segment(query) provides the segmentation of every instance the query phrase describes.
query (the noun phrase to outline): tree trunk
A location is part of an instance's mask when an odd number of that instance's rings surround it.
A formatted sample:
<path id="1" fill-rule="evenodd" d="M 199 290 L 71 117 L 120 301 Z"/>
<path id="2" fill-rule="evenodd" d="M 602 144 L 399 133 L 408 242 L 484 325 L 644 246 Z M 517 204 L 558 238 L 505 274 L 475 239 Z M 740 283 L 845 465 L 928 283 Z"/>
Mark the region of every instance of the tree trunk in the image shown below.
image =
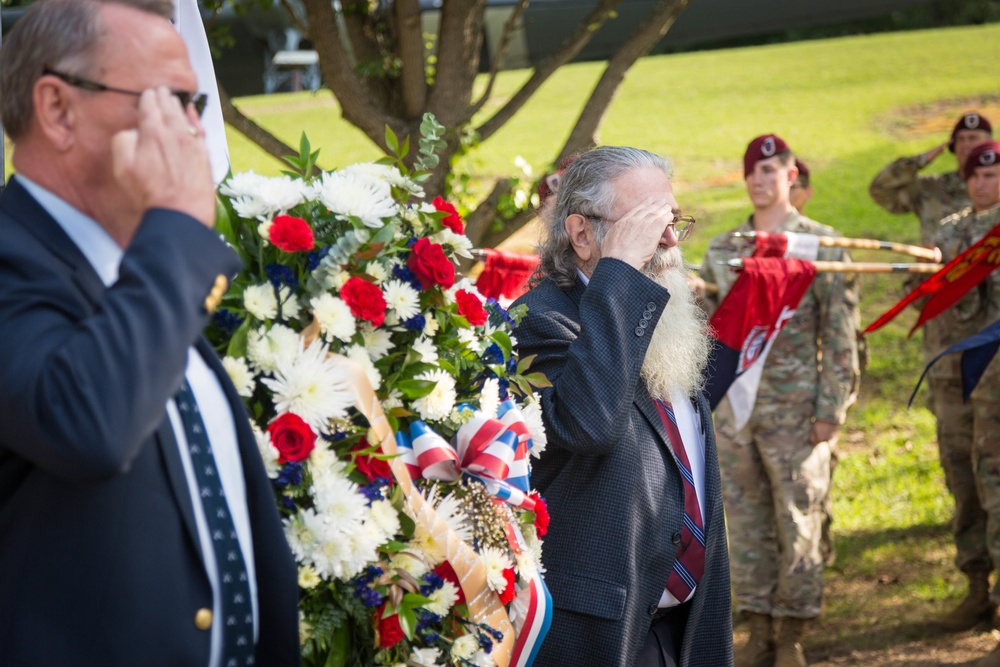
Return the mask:
<path id="1" fill-rule="evenodd" d="M 401 84 L 401 91 L 404 114 L 407 119 L 415 119 L 420 117 L 426 102 L 427 88 L 425 69 L 424 52 L 420 21 L 420 8 L 418 0 L 396 0 L 395 5 L 396 23 L 398 35 L 398 52 L 402 63 Z"/>

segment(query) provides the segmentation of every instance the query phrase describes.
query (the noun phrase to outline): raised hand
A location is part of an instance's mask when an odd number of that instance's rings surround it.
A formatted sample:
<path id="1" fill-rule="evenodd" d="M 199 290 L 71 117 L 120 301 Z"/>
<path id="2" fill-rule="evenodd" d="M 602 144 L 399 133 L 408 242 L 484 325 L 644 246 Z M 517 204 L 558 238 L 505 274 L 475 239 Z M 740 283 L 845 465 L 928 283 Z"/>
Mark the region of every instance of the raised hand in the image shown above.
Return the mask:
<path id="1" fill-rule="evenodd" d="M 656 251 L 661 242 L 671 246 L 676 244 L 676 238 L 669 229 L 674 216 L 672 205 L 664 199 L 656 199 L 648 198 L 626 213 L 621 219 L 611 222 L 607 233 L 601 246 L 601 256 L 619 259 L 640 270 L 646 265 Z"/>

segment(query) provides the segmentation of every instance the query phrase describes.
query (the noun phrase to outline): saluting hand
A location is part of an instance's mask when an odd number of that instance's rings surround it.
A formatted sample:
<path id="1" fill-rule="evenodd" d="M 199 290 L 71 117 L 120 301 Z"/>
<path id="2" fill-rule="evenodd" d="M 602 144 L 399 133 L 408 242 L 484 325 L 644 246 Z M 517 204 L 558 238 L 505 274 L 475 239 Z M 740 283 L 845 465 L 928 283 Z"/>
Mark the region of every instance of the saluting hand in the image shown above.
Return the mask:
<path id="1" fill-rule="evenodd" d="M 666 200 L 649 198 L 643 201 L 628 212 L 620 220 L 611 222 L 607 233 L 601 247 L 601 256 L 616 258 L 640 270 L 648 263 L 662 241 L 674 246 L 677 239 L 668 232 L 668 228 L 674 217 L 672 207 Z M 673 243 L 664 240 L 673 238 Z"/>

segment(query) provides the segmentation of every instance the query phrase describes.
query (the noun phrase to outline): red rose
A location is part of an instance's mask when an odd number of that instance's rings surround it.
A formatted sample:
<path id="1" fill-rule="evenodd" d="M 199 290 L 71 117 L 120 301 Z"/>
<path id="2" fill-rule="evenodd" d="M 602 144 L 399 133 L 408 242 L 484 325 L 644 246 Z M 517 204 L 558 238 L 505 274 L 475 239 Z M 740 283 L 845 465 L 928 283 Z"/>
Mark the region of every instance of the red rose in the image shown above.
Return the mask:
<path id="1" fill-rule="evenodd" d="M 445 560 L 432 571 L 444 580 L 453 584 L 458 589 L 458 598 L 455 604 L 466 604 L 466 599 L 457 575 L 454 570 L 449 561 Z"/>
<path id="2" fill-rule="evenodd" d="M 279 215 L 274 219 L 269 231 L 269 241 L 279 249 L 289 253 L 310 250 L 315 246 L 313 231 L 304 219 L 283 215 Z"/>
<path id="3" fill-rule="evenodd" d="M 439 196 L 434 199 L 432 203 L 436 210 L 448 213 L 442 220 L 442 224 L 457 234 L 462 234 L 464 231 L 464 224 L 454 205 L 453 205 Z"/>
<path id="4" fill-rule="evenodd" d="M 385 649 L 390 648 L 402 640 L 405 636 L 399 622 L 398 614 L 393 614 L 383 618 L 382 615 L 386 606 L 384 604 L 375 614 L 375 622 L 377 626 L 377 639 L 379 647 Z"/>
<path id="5" fill-rule="evenodd" d="M 280 451 L 279 462 L 297 462 L 306 459 L 314 448 L 317 436 L 310 426 L 297 415 L 293 413 L 284 413 L 276 418 L 268 427 L 272 443 Z"/>
<path id="6" fill-rule="evenodd" d="M 474 294 L 465 290 L 457 290 L 455 296 L 459 314 L 467 319 L 470 324 L 477 326 L 485 324 L 488 319 L 488 314 L 479 298 Z"/>
<path id="7" fill-rule="evenodd" d="M 421 284 L 424 290 L 429 289 L 436 284 L 446 289 L 452 287 L 455 281 L 455 267 L 445 255 L 441 245 L 432 243 L 426 238 L 420 238 L 413 247 L 407 263 L 409 267 Z"/>
<path id="8" fill-rule="evenodd" d="M 507 583 L 503 593 L 499 595 L 501 604 L 506 605 L 514 599 L 516 595 L 516 588 L 515 586 L 516 576 L 513 568 L 508 568 L 503 571 L 503 575 Z"/>
<path id="9" fill-rule="evenodd" d="M 353 315 L 357 318 L 371 322 L 376 327 L 381 326 L 384 322 L 387 305 L 383 293 L 379 287 L 358 277 L 351 277 L 340 290 L 340 296 L 349 307 Z"/>
<path id="10" fill-rule="evenodd" d="M 550 522 L 550 516 L 547 507 L 546 501 L 536 492 L 531 492 L 528 496 L 536 502 L 535 513 L 535 521 L 534 523 L 536 531 L 539 537 L 545 536 Z"/>
<path id="11" fill-rule="evenodd" d="M 371 482 L 375 482 L 378 476 L 390 480 L 394 478 L 388 461 L 376 458 L 374 456 L 363 454 L 358 454 L 355 458 L 356 468 Z M 369 449 L 370 445 L 365 441 L 361 441 L 355 448 L 355 451 Z"/>

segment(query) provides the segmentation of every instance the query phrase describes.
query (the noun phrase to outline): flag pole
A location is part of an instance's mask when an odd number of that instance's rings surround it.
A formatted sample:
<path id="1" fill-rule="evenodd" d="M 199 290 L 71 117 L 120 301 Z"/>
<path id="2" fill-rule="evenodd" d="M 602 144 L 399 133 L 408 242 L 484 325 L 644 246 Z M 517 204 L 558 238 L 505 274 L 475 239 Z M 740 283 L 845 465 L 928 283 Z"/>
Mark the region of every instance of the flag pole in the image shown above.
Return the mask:
<path id="1" fill-rule="evenodd" d="M 929 263 L 873 263 L 826 261 L 814 261 L 817 272 L 852 273 L 904 273 L 915 274 L 936 273 L 943 268 L 943 264 Z M 739 271 L 743 268 L 743 258 L 728 259 L 724 264 Z"/>
<path id="2" fill-rule="evenodd" d="M 886 250 L 899 253 L 934 262 L 940 262 L 942 258 L 940 250 L 936 248 L 927 248 L 920 246 L 871 239 L 822 236 L 817 236 L 819 245 L 827 247 L 838 247 L 858 249 Z M 754 241 L 758 232 L 750 231 L 733 233 L 733 237 L 744 238 Z"/>
<path id="3" fill-rule="evenodd" d="M 0 194 L 2 194 L 6 184 L 5 162 L 6 158 L 5 153 L 5 132 L 1 121 L 0 124 Z M 2 36 L 3 32 L 2 27 L 2 11 L 0 11 L 0 48 L 3 40 Z"/>

